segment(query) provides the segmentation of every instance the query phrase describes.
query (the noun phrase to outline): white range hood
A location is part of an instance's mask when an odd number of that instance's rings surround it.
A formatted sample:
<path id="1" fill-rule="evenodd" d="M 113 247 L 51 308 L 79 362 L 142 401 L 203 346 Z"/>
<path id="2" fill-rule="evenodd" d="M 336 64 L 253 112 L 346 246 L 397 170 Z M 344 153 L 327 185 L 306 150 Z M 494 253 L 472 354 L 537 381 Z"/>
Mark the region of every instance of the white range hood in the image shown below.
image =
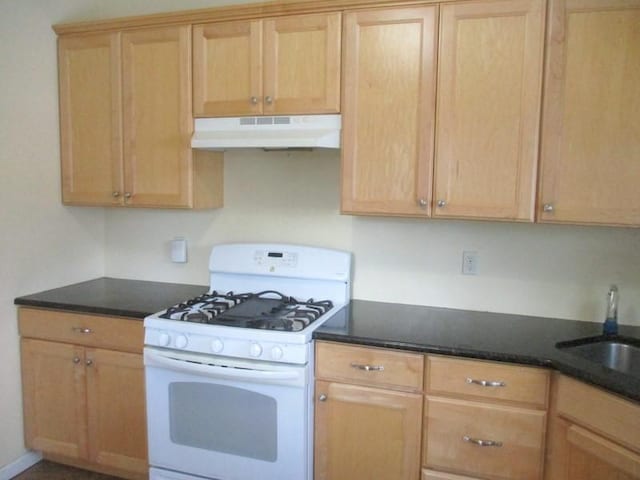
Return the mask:
<path id="1" fill-rule="evenodd" d="M 236 148 L 256 148 L 275 149 L 298 148 L 340 148 L 340 139 L 341 119 L 340 115 L 296 115 L 294 116 L 267 116 L 223 118 L 200 118 L 195 120 L 195 129 L 191 144 L 193 149 L 222 150 Z"/>

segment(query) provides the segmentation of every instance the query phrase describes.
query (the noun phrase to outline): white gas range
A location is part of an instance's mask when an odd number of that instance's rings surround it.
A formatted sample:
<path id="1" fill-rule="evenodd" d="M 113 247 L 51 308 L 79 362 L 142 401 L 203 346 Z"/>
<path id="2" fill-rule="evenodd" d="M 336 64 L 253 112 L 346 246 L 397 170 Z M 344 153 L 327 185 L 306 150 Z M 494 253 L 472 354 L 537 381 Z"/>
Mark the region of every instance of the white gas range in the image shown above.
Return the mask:
<path id="1" fill-rule="evenodd" d="M 145 318 L 145 362 L 150 470 L 150 480 L 246 480 L 258 478 L 268 480 L 287 478 L 305 480 L 312 479 L 313 369 L 312 333 L 327 320 L 344 314 L 350 298 L 351 254 L 342 251 L 282 244 L 226 244 L 213 247 L 210 259 L 210 289 L 207 293 Z"/>

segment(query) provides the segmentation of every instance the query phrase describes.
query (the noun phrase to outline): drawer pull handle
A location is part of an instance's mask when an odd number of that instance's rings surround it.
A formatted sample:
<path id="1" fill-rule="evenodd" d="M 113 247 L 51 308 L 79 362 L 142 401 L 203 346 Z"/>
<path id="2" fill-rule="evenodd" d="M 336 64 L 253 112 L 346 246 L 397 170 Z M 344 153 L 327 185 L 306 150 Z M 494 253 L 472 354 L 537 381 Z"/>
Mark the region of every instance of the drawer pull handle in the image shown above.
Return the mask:
<path id="1" fill-rule="evenodd" d="M 72 331 L 79 333 L 85 334 L 89 334 L 93 332 L 92 331 L 90 328 L 80 327 L 72 327 Z"/>
<path id="2" fill-rule="evenodd" d="M 485 440 L 473 438 L 465 435 L 462 438 L 465 442 L 482 447 L 502 447 L 503 445 L 502 441 Z"/>
<path id="3" fill-rule="evenodd" d="M 354 368 L 365 371 L 384 371 L 384 366 L 380 365 L 369 365 L 363 364 L 351 363 L 351 367 Z"/>
<path id="4" fill-rule="evenodd" d="M 496 381 L 478 380 L 470 378 L 466 378 L 466 383 L 478 385 L 486 387 L 506 387 L 506 383 L 502 381 Z"/>

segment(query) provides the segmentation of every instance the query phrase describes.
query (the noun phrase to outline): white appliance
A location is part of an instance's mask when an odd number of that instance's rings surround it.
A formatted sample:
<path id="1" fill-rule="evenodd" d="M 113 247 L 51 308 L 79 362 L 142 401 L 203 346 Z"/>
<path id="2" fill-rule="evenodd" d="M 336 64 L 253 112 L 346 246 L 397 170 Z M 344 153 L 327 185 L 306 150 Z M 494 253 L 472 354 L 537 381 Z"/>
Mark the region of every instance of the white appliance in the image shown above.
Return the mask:
<path id="1" fill-rule="evenodd" d="M 225 244 L 213 247 L 210 259 L 210 288 L 208 293 L 145 318 L 145 365 L 150 471 L 150 480 L 252 480 L 312 480 L 313 398 L 313 355 L 312 332 L 330 318 L 345 315 L 350 296 L 351 254 L 342 251 L 282 244 Z"/>
<path id="2" fill-rule="evenodd" d="M 341 115 L 295 115 L 293 116 L 267 116 L 223 118 L 199 118 L 195 120 L 195 128 L 191 143 L 192 149 L 223 150 L 233 148 L 257 148 L 274 149 L 297 148 L 332 148 L 336 149 L 340 147 Z"/>

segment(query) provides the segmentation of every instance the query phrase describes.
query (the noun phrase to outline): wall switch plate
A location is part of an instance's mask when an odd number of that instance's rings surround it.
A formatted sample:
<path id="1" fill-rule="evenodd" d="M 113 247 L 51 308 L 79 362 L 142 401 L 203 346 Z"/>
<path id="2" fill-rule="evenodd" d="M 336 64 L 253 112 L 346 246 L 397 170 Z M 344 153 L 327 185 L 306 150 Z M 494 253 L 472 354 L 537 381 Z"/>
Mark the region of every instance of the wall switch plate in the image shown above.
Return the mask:
<path id="1" fill-rule="evenodd" d="M 181 237 L 175 237 L 171 242 L 171 261 L 175 263 L 187 263 L 187 243 L 185 238 Z"/>
<path id="2" fill-rule="evenodd" d="M 478 267 L 479 257 L 477 251 L 463 251 L 462 266 L 462 274 L 467 275 L 478 275 Z"/>

